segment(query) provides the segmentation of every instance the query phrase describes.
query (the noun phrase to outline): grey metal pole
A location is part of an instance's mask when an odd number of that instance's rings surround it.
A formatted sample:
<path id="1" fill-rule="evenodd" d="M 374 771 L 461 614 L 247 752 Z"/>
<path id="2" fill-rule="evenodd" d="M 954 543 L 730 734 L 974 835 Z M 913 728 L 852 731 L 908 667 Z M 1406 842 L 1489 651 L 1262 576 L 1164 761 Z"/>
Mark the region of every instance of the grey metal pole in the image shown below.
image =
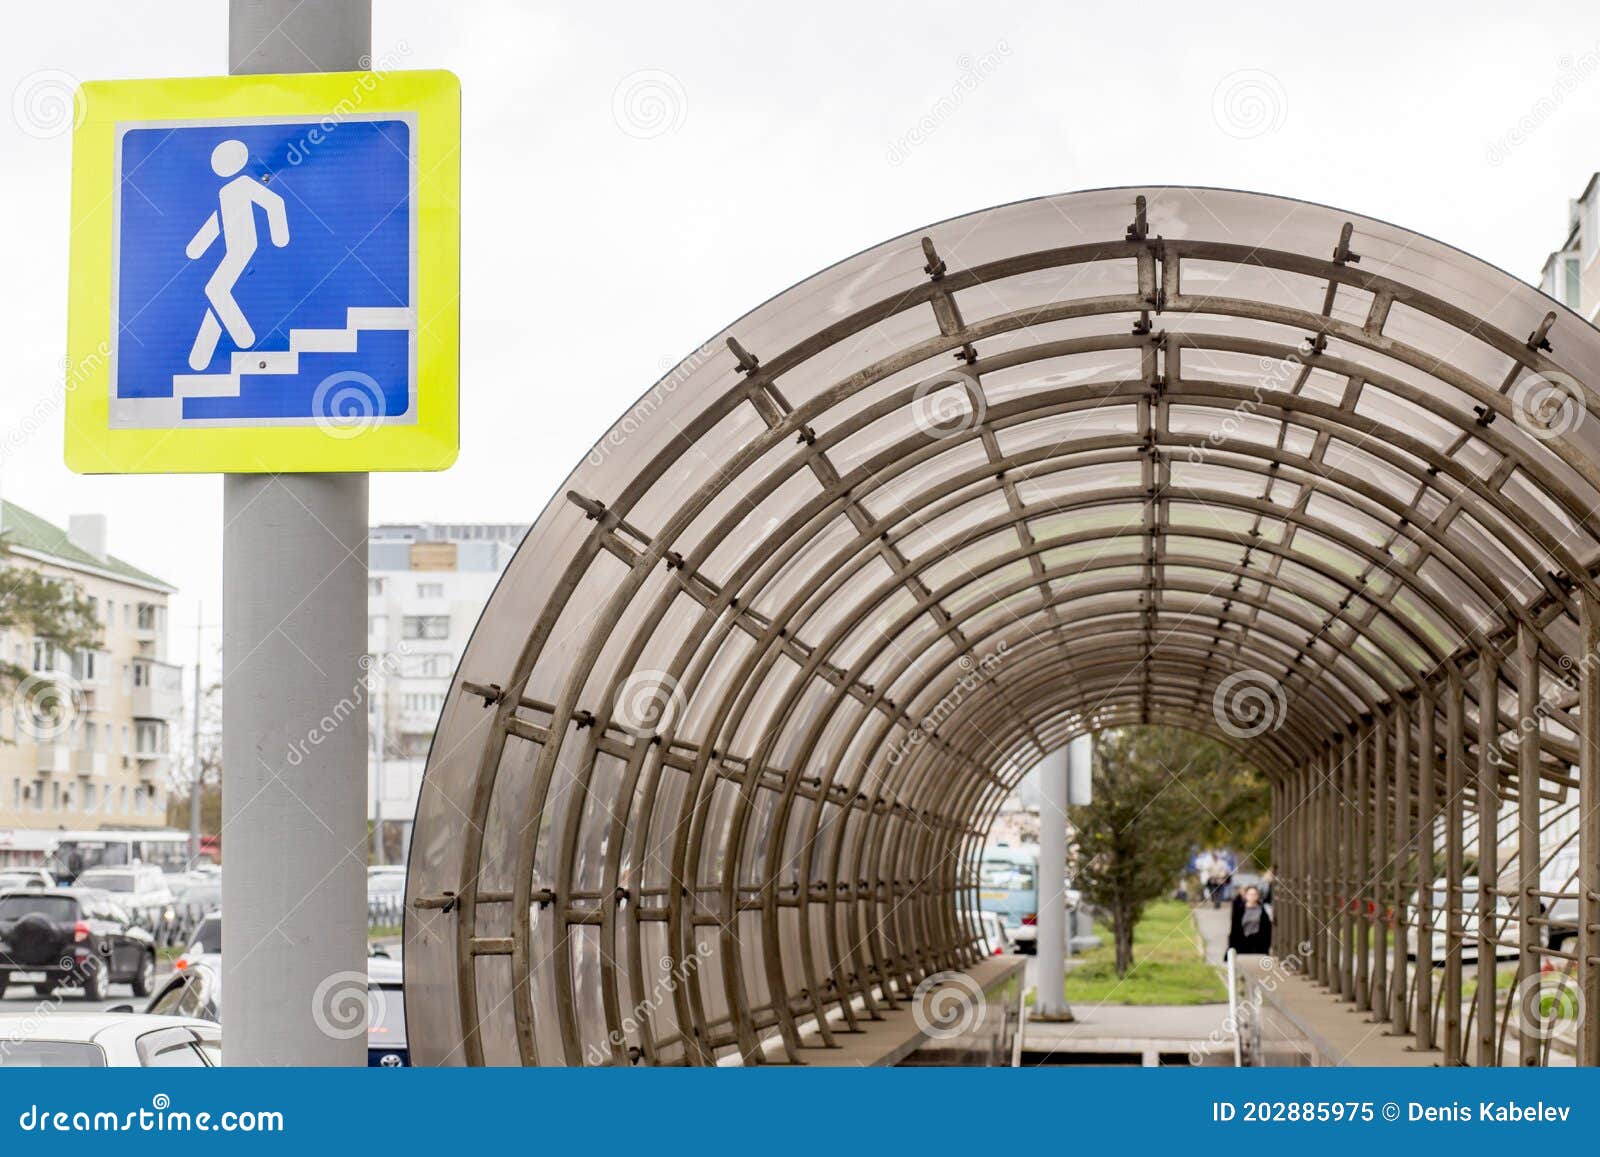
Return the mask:
<path id="1" fill-rule="evenodd" d="M 1068 813 L 1069 749 L 1064 747 L 1047 755 L 1039 765 L 1040 793 L 1040 846 L 1037 880 L 1038 898 L 1037 921 L 1037 994 L 1033 1018 L 1045 1021 L 1064 1021 L 1073 1019 L 1064 995 L 1065 903 L 1066 834 Z"/>
<path id="2" fill-rule="evenodd" d="M 368 477 L 358 474 L 234 475 L 224 476 L 224 821 L 228 831 L 223 968 L 229 998 L 223 1060 L 230 1065 L 362 1065 L 365 1057 L 365 980 L 366 714 L 359 689 L 364 678 Z M 370 51 L 371 0 L 230 0 L 229 63 L 234 74 L 361 69 Z"/>
<path id="3" fill-rule="evenodd" d="M 199 745 L 201 730 L 203 651 L 203 605 L 197 605 L 195 683 L 193 696 L 192 743 L 192 775 L 190 792 L 189 837 L 189 863 L 192 868 L 198 861 L 200 853 L 203 767 Z"/>
<path id="4" fill-rule="evenodd" d="M 372 746 L 374 764 L 373 771 L 373 796 L 372 862 L 380 865 L 388 863 L 383 835 L 383 805 L 385 796 L 386 714 L 387 673 L 379 664 L 369 669 L 374 701 L 374 722 L 377 734 Z"/>

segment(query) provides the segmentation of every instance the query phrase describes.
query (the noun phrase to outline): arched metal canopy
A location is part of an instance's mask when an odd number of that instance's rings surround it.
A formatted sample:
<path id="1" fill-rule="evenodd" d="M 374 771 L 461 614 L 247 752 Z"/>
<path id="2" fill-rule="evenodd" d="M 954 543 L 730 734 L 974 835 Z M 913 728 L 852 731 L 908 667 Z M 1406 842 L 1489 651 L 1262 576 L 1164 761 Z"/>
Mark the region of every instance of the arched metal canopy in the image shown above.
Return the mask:
<path id="1" fill-rule="evenodd" d="M 1570 681 L 1600 545 L 1600 333 L 1526 284 L 1446 245 L 1378 221 L 1299 201 L 1217 189 L 1098 190 L 1001 206 L 909 233 L 839 263 L 766 302 L 685 360 L 611 429 L 541 514 L 492 597 L 447 698 L 423 784 L 412 844 L 405 946 L 410 1033 L 423 1063 L 712 1063 L 778 1034 L 793 1057 L 801 1019 L 872 1017 L 925 972 L 970 960 L 972 863 L 995 807 L 1030 766 L 1078 733 L 1123 723 L 1163 722 L 1218 735 L 1283 784 L 1449 675 L 1465 688 L 1463 746 L 1518 753 L 1565 793 L 1580 757 L 1575 693 L 1549 696 L 1531 744 L 1517 725 L 1520 677 L 1476 676 L 1522 643 L 1548 682 Z M 1482 742 L 1479 701 L 1491 684 L 1497 701 Z"/>

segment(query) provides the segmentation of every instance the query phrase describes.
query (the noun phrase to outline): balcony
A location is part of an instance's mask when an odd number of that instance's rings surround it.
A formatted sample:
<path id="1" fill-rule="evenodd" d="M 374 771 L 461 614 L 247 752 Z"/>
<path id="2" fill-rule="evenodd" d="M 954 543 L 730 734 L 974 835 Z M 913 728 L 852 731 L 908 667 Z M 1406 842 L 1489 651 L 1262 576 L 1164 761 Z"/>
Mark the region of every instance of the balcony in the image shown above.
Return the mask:
<path id="1" fill-rule="evenodd" d="M 75 769 L 78 775 L 97 777 L 105 777 L 108 773 L 111 758 L 108 753 L 100 751 L 77 750 L 73 753 Z"/>
<path id="2" fill-rule="evenodd" d="M 135 758 L 141 779 L 147 782 L 153 782 L 163 780 L 169 771 L 170 757 L 168 753 L 144 753 L 140 752 L 135 754 Z"/>
<path id="3" fill-rule="evenodd" d="M 134 686 L 132 692 L 132 714 L 136 719 L 173 720 L 180 716 L 182 701 L 182 669 L 176 665 L 149 659 L 136 659 L 134 665 Z"/>
<path id="4" fill-rule="evenodd" d="M 73 770 L 75 753 L 65 742 L 41 742 L 37 747 L 37 771 L 43 774 L 66 774 Z"/>

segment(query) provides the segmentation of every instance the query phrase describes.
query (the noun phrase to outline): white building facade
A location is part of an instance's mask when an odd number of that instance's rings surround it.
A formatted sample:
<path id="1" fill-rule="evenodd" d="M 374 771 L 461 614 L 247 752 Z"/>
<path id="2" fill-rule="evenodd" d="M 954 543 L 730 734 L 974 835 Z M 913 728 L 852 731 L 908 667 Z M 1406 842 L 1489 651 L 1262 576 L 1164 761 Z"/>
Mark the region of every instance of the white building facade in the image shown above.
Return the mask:
<path id="1" fill-rule="evenodd" d="M 454 671 L 493 587 L 528 528 L 526 524 L 482 523 L 380 525 L 370 528 L 368 545 L 369 755 L 369 813 L 383 835 L 375 857 L 385 863 L 403 862 L 429 745 Z"/>
<path id="2" fill-rule="evenodd" d="M 107 552 L 107 521 L 100 515 L 74 515 L 65 530 L 12 503 L 0 503 L 0 529 L 6 545 L 5 565 L 32 569 L 77 589 L 90 603 L 101 634 L 94 647 L 72 652 L 15 628 L 0 632 L 0 646 L 7 661 L 27 674 L 0 707 L 0 863 L 36 861 L 41 854 L 39 832 L 78 829 L 163 828 L 174 731 L 182 711 L 182 670 L 167 660 L 169 584 Z M 47 694 L 63 706 L 46 722 L 30 706 L 34 694 Z"/>

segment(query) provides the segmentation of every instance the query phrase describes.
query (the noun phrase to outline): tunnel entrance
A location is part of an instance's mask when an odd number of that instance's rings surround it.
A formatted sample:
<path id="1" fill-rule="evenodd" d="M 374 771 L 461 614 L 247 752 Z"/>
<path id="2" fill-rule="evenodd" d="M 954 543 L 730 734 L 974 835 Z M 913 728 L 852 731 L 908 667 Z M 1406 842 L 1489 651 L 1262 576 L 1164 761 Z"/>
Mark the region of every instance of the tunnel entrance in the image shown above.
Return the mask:
<path id="1" fill-rule="evenodd" d="M 910 233 L 840 262 L 767 302 L 697 349 L 617 421 L 544 510 L 494 593 L 450 691 L 428 764 L 412 838 L 405 935 L 408 1024 L 419 1064 L 690 1064 L 792 1062 L 902 1005 L 926 977 L 976 962 L 975 869 L 994 810 L 1030 767 L 1077 735 L 1143 722 L 1188 727 L 1230 743 L 1272 778 L 1280 927 L 1297 971 L 1457 1064 L 1600 1062 L 1600 807 L 1597 561 L 1600 557 L 1600 332 L 1527 284 L 1425 236 L 1319 205 L 1236 191 L 1167 187 L 1091 191 L 1001 206 Z M 1496 1005 L 1493 966 L 1504 944 L 1517 962 L 1515 998 Z M 1582 1003 L 1570 1040 L 1540 1020 L 1552 998 Z"/>

